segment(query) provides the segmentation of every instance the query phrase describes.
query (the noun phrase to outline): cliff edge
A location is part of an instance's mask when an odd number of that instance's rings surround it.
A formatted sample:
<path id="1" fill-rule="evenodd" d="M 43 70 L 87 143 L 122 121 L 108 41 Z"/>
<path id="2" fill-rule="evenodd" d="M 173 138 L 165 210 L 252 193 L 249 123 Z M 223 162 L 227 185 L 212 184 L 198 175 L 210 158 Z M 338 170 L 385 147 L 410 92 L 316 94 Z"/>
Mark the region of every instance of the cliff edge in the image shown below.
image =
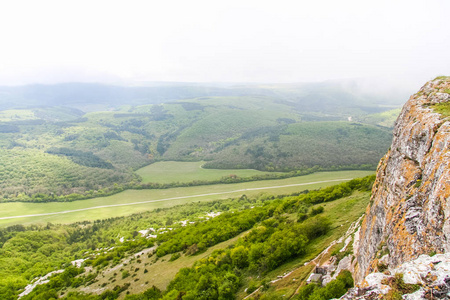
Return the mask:
<path id="1" fill-rule="evenodd" d="M 367 274 L 397 267 L 403 263 L 416 259 L 422 254 L 429 254 L 450 252 L 450 118 L 436 111 L 436 104 L 450 102 L 450 77 L 440 77 L 427 83 L 414 95 L 405 104 L 395 124 L 393 141 L 390 149 L 380 162 L 377 171 L 376 180 L 373 187 L 371 202 L 366 211 L 366 216 L 361 226 L 359 246 L 356 250 L 358 266 L 355 271 L 355 281 L 360 284 Z"/>

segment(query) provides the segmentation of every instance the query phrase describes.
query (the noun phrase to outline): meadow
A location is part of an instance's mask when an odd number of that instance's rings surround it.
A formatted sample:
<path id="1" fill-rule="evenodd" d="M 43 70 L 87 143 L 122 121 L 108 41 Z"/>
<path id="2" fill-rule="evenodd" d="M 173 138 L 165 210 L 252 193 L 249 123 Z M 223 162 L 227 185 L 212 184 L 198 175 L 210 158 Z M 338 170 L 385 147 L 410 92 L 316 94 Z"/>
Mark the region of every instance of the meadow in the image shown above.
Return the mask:
<path id="1" fill-rule="evenodd" d="M 138 170 L 136 172 L 142 179 L 143 183 L 153 182 L 156 183 L 166 183 L 179 182 L 181 183 L 199 180 L 205 181 L 218 180 L 225 176 L 235 175 L 241 177 L 248 177 L 256 175 L 272 174 L 268 172 L 264 172 L 252 169 L 232 169 L 228 170 L 224 169 L 206 169 L 202 167 L 205 163 L 204 161 L 194 162 L 184 162 L 166 161 L 164 162 L 159 162 L 149 165 Z"/>
<path id="2" fill-rule="evenodd" d="M 338 171 L 334 172 L 320 172 L 308 175 L 278 180 L 270 180 L 249 182 L 233 184 L 222 184 L 154 190 L 127 190 L 111 196 L 68 202 L 30 203 L 21 202 L 7 203 L 0 203 L 0 226 L 3 227 L 15 224 L 22 224 L 26 225 L 34 223 L 46 224 L 47 222 L 64 224 L 88 220 L 95 220 L 129 215 L 135 213 L 173 206 L 191 202 L 206 201 L 238 197 L 244 194 L 248 196 L 288 194 L 305 190 L 312 190 L 337 184 L 346 180 L 371 175 L 373 171 Z M 27 216 L 18 218 L 10 218 L 16 216 Z"/>

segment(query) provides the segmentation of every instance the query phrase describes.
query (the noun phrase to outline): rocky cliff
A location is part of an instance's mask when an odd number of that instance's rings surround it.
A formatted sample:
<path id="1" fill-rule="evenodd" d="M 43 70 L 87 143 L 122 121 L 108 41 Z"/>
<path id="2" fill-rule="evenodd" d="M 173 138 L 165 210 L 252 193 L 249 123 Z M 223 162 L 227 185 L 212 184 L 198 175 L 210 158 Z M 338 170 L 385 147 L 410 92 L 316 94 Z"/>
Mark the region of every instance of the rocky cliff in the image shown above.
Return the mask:
<path id="1" fill-rule="evenodd" d="M 356 283 L 361 283 L 368 273 L 399 267 L 403 263 L 418 258 L 421 254 L 444 253 L 450 251 L 450 120 L 442 114 L 436 112 L 436 104 L 450 101 L 450 77 L 438 78 L 425 84 L 420 90 L 408 100 L 396 122 L 393 141 L 390 150 L 382 159 L 378 167 L 376 180 L 373 187 L 371 203 L 367 209 L 365 218 L 361 226 L 359 246 L 356 250 L 358 264 L 355 274 Z"/>

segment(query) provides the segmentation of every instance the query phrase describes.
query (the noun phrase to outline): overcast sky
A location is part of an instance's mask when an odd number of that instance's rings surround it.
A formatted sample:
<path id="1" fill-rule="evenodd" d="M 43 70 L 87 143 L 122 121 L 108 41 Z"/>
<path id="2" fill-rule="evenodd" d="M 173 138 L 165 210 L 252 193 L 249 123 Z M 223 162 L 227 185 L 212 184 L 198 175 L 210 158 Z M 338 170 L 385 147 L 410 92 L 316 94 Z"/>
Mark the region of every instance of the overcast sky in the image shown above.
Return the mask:
<path id="1" fill-rule="evenodd" d="M 450 0 L 371 0 L 308 0 L 284 1 L 210 0 L 204 1 L 192 0 L 100 1 L 94 0 L 84 1 L 42 0 L 24 1 L 1 1 L 0 8 L 0 84 L 50 83 L 72 81 L 98 82 L 141 81 L 226 82 L 298 82 L 348 78 L 383 77 L 397 81 L 402 80 L 423 82 L 439 75 L 450 75 L 450 33 L 449 24 Z"/>

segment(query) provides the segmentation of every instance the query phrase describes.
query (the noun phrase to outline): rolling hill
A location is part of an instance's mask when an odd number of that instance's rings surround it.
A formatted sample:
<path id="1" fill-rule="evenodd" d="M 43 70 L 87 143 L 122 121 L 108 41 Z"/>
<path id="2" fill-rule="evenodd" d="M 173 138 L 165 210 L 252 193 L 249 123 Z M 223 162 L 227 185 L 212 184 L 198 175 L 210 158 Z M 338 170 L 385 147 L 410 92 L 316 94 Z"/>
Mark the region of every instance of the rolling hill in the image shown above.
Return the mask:
<path id="1" fill-rule="evenodd" d="M 157 161 L 206 161 L 205 168 L 238 169 L 254 169 L 262 171 L 287 171 L 359 169 L 374 169 L 379 159 L 388 147 L 391 137 L 390 128 L 379 124 L 388 125 L 393 120 L 383 99 L 365 98 L 363 94 L 334 83 L 304 85 L 254 86 L 225 87 L 185 86 L 116 87 L 110 86 L 75 84 L 0 88 L 0 104 L 8 109 L 0 110 L 0 173 L 2 177 L 1 195 L 3 201 L 63 201 L 109 194 L 127 188 L 140 187 L 141 181 L 135 170 Z"/>

